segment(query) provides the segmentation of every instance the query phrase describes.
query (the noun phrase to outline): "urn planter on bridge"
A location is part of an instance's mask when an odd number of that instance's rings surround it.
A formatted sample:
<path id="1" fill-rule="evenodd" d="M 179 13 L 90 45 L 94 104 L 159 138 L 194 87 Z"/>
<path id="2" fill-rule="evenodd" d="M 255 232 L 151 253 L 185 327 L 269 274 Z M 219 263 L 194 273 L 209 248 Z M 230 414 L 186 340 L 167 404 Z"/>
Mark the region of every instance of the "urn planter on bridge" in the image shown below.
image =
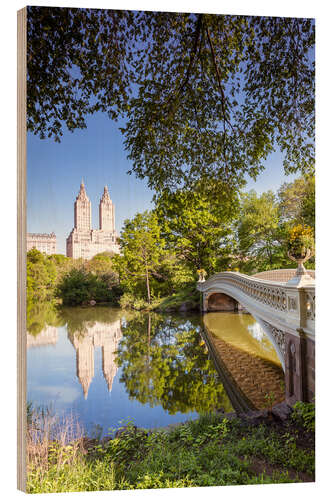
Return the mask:
<path id="1" fill-rule="evenodd" d="M 312 254 L 311 250 L 307 249 L 302 255 L 295 256 L 288 252 L 288 257 L 295 262 L 297 262 L 298 265 L 295 276 L 288 281 L 288 285 L 305 286 L 309 284 L 313 284 L 315 282 L 313 278 L 308 274 L 306 268 L 304 267 L 304 263 L 311 258 Z"/>
<path id="2" fill-rule="evenodd" d="M 207 274 L 207 272 L 203 269 L 199 269 L 197 270 L 198 278 L 198 282 L 205 282 L 205 278 Z"/>
<path id="3" fill-rule="evenodd" d="M 289 258 L 298 264 L 297 270 L 295 275 L 292 279 L 288 281 L 288 285 L 291 285 L 299 287 L 314 283 L 314 281 L 305 269 L 304 264 L 313 254 L 314 244 L 313 231 L 311 227 L 299 224 L 291 229 L 289 233 L 288 250 L 288 254 Z"/>

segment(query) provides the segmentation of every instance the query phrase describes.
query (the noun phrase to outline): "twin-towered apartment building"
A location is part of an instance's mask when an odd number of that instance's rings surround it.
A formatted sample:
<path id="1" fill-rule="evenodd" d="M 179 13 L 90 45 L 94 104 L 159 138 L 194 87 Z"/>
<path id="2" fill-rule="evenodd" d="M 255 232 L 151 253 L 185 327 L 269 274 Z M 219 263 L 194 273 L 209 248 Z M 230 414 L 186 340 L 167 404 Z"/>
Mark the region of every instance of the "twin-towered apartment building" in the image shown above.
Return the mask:
<path id="1" fill-rule="evenodd" d="M 120 248 L 117 239 L 117 234 L 115 228 L 115 214 L 114 205 L 110 197 L 107 186 L 104 187 L 104 191 L 99 204 L 99 229 L 92 229 L 91 216 L 91 203 L 87 195 L 83 181 L 81 181 L 80 190 L 74 204 L 74 227 L 66 240 L 66 254 L 68 257 L 89 259 L 98 253 L 105 252 L 120 253 Z M 43 253 L 50 254 L 56 253 L 56 236 L 54 233 L 48 234 L 44 234 L 27 233 L 27 251 L 35 248 Z"/>
<path id="2" fill-rule="evenodd" d="M 107 186 L 104 187 L 104 192 L 100 200 L 99 207 L 99 229 L 92 229 L 91 224 L 91 203 L 87 195 L 83 181 L 82 180 L 79 193 L 74 204 L 74 227 L 71 232 L 66 241 L 66 254 L 68 257 L 89 259 L 99 253 L 106 251 L 116 253 L 120 253 L 119 245 L 117 242 L 117 234 L 115 228 L 115 216 L 114 205 L 110 197 Z"/>

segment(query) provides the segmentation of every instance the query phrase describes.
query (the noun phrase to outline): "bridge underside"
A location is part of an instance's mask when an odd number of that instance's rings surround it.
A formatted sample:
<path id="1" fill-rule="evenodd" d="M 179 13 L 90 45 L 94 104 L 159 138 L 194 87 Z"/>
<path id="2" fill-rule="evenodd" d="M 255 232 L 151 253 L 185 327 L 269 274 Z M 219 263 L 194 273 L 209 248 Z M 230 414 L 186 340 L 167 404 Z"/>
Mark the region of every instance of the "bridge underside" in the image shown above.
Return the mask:
<path id="1" fill-rule="evenodd" d="M 222 291 L 216 290 L 210 290 L 203 294 L 203 312 L 216 311 L 236 312 L 245 310 L 251 314 L 260 325 L 271 341 L 281 362 L 285 375 L 286 401 L 292 405 L 298 400 L 305 401 L 313 401 L 315 390 L 315 344 L 313 339 L 303 335 L 301 330 L 298 332 L 292 332 L 280 329 L 260 317 L 255 310 L 251 310 L 250 304 L 243 305 L 235 298 Z"/>
<path id="2" fill-rule="evenodd" d="M 282 369 L 259 356 L 254 356 L 245 351 L 241 351 L 234 346 L 222 339 L 217 338 L 205 324 L 201 334 L 204 339 L 211 358 L 222 381 L 225 390 L 234 409 L 237 413 L 246 412 L 250 410 L 264 410 L 267 406 L 267 402 L 266 395 L 274 393 L 275 400 L 275 404 L 282 402 L 284 399 L 284 393 L 282 388 L 284 379 Z"/>
<path id="3" fill-rule="evenodd" d="M 232 297 L 231 297 L 224 293 L 218 292 L 212 292 L 206 297 L 205 302 L 205 312 L 221 311 L 228 312 L 246 311 L 245 307 Z M 272 329 L 269 324 L 265 322 L 260 320 L 255 314 L 251 313 L 268 337 L 273 345 L 276 352 L 280 360 L 283 370 L 285 370 L 285 358 L 284 354 L 283 343 L 277 341 L 276 335 L 273 334 Z"/>
<path id="4" fill-rule="evenodd" d="M 223 293 L 213 293 L 209 295 L 208 300 L 208 311 L 237 311 L 238 309 L 238 302 L 233 298 Z"/>

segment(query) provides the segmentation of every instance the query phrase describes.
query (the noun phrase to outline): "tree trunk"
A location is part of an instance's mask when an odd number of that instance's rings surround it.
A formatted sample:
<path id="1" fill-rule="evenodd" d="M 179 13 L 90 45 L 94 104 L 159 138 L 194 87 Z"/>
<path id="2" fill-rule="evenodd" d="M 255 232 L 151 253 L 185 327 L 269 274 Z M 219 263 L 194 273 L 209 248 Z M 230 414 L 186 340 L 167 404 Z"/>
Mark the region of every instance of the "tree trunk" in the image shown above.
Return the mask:
<path id="1" fill-rule="evenodd" d="M 148 315 L 148 321 L 147 330 L 148 348 L 148 355 L 150 359 L 150 352 L 151 334 L 151 316 L 149 312 Z"/>
<path id="2" fill-rule="evenodd" d="M 146 265 L 146 282 L 147 292 L 148 304 L 152 303 L 151 302 L 150 294 L 149 277 L 148 267 Z"/>
<path id="3" fill-rule="evenodd" d="M 148 313 L 148 317 L 147 332 L 147 347 L 148 345 L 147 354 L 147 365 L 149 369 L 150 363 L 150 353 L 151 335 L 151 317 L 150 313 Z"/>

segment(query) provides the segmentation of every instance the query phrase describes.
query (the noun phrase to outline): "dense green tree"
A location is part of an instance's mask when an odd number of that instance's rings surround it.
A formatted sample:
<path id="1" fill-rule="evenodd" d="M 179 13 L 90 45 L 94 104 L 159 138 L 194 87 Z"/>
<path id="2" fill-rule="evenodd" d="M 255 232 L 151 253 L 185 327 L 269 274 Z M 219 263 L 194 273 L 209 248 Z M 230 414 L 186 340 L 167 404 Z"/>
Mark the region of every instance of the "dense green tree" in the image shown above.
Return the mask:
<path id="1" fill-rule="evenodd" d="M 193 278 L 193 272 L 186 263 L 184 259 L 178 257 L 174 251 L 168 250 L 161 260 L 154 276 L 154 285 L 153 283 L 155 294 L 162 296 L 167 296 L 176 292 L 190 284 L 192 285 L 194 281 Z"/>
<path id="2" fill-rule="evenodd" d="M 315 233 L 315 179 L 314 175 L 308 175 L 297 179 L 291 183 L 284 183 L 278 191 L 280 219 L 279 224 L 279 239 L 283 245 L 285 256 L 287 256 L 290 232 L 294 226 L 310 226 Z M 315 259 L 314 256 L 307 262 L 307 267 L 312 269 L 315 268 Z M 290 262 L 287 257 L 284 267 L 290 267 Z"/>
<path id="3" fill-rule="evenodd" d="M 127 290 L 141 294 L 144 289 L 148 304 L 151 302 L 151 280 L 154 275 L 158 277 L 158 268 L 160 261 L 165 257 L 165 242 L 161 235 L 160 228 L 158 224 L 157 216 L 152 212 L 146 211 L 142 214 L 138 213 L 133 219 L 125 221 L 119 242 L 121 247 L 122 255 L 116 256 L 113 259 L 115 267 L 119 274 L 121 284 L 123 284 Z"/>
<path id="4" fill-rule="evenodd" d="M 230 257 L 233 247 L 232 224 L 237 215 L 239 207 L 239 200 L 238 193 L 230 190 L 228 186 L 215 182 L 210 188 L 200 189 L 201 184 L 197 185 L 197 190 L 179 190 L 174 193 L 164 192 L 156 199 L 156 209 L 163 234 L 167 242 L 168 247 L 174 251 L 178 259 L 185 261 L 195 277 L 197 270 L 203 268 L 210 274 L 217 271 L 222 264 L 226 265 Z"/>
<path id="5" fill-rule="evenodd" d="M 97 276 L 111 288 L 114 287 L 114 291 L 119 282 L 119 277 L 115 270 L 113 266 L 112 260 L 113 254 L 109 252 L 103 252 L 96 255 L 88 261 L 84 262 L 83 266 L 85 270 Z"/>
<path id="6" fill-rule="evenodd" d="M 292 224 L 305 224 L 314 228 L 315 222 L 315 180 L 314 176 L 308 176 L 304 177 L 300 177 L 291 183 L 284 183 L 278 191 L 280 218 L 282 222 L 289 222 Z"/>
<path id="7" fill-rule="evenodd" d="M 310 175 L 307 179 L 307 182 L 305 186 L 305 194 L 301 202 L 301 218 L 303 223 L 315 229 L 315 177 Z"/>
<path id="8" fill-rule="evenodd" d="M 304 177 L 300 177 L 293 182 L 287 183 L 282 184 L 278 191 L 278 197 L 279 203 L 280 217 L 281 221 L 295 221 L 299 222 L 300 218 L 301 206 L 302 199 L 304 198 L 306 181 Z"/>
<path id="9" fill-rule="evenodd" d="M 63 277 L 57 288 L 56 295 L 61 299 L 63 304 L 73 306 L 80 305 L 94 299 L 97 302 L 110 302 L 115 300 L 114 292 L 103 279 L 83 269 L 76 269 L 74 268 Z"/>
<path id="10" fill-rule="evenodd" d="M 32 248 L 27 254 L 27 298 L 28 302 L 37 302 L 45 300 L 49 300 L 53 297 L 57 274 L 55 264 L 35 248 Z"/>
<path id="11" fill-rule="evenodd" d="M 44 263 L 45 261 L 45 255 L 35 248 L 33 248 L 27 252 L 27 262 L 32 263 L 30 264 Z"/>
<path id="12" fill-rule="evenodd" d="M 119 278 L 112 265 L 112 255 L 108 253 L 104 253 L 98 254 L 91 259 L 86 261 L 82 259 L 72 259 L 60 254 L 45 255 L 34 248 L 27 253 L 27 300 L 31 307 L 33 303 L 44 301 L 50 301 L 57 297 L 64 298 L 64 303 L 79 304 L 83 301 L 93 299 L 98 302 L 103 301 L 108 301 L 117 302 L 122 292 L 119 286 Z M 74 287 L 70 292 L 70 286 Z"/>
<path id="13" fill-rule="evenodd" d="M 274 193 L 271 191 L 266 192 L 259 196 L 253 189 L 251 191 L 242 195 L 241 207 L 239 219 L 236 229 L 240 256 L 244 270 L 256 269 L 261 270 L 279 267 L 285 251 L 281 244 L 281 235 L 279 232 L 279 208 Z"/>
<path id="14" fill-rule="evenodd" d="M 47 259 L 55 265 L 56 269 L 56 284 L 57 284 L 61 281 L 63 276 L 67 273 L 73 268 L 76 267 L 80 267 L 77 261 L 69 257 L 67 257 L 61 254 L 53 254 L 49 256 L 47 256 Z"/>
<path id="15" fill-rule="evenodd" d="M 314 161 L 314 21 L 310 19 L 269 17 L 251 17 L 218 15 L 29 7 L 28 12 L 28 129 L 42 137 L 49 136 L 59 140 L 64 126 L 71 130 L 85 127 L 85 115 L 100 110 L 107 112 L 113 120 L 121 114 L 125 119 L 124 134 L 126 147 L 133 164 L 132 171 L 148 180 L 149 186 L 159 191 L 168 188 L 173 190 L 186 184 L 191 185 L 201 178 L 217 179 L 236 186 L 246 173 L 255 178 L 262 169 L 265 158 L 276 146 L 283 151 L 285 172 L 312 170 Z"/>

